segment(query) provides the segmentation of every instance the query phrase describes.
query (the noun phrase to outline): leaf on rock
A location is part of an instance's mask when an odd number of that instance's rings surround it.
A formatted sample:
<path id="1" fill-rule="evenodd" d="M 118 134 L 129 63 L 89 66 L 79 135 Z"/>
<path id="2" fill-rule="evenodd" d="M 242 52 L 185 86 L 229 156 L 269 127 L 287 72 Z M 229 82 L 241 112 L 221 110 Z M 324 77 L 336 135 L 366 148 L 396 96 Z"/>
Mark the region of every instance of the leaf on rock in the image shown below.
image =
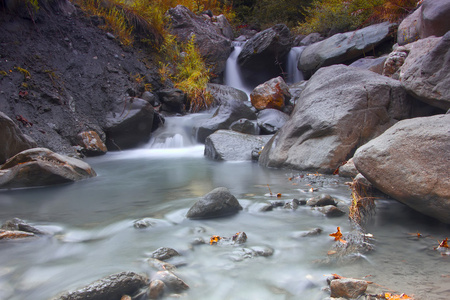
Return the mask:
<path id="1" fill-rule="evenodd" d="M 342 239 L 343 236 L 341 232 L 340 227 L 337 227 L 337 232 L 329 234 L 329 236 L 331 236 L 335 238 L 335 241 L 339 241 L 344 244 L 348 242 Z"/>
<path id="2" fill-rule="evenodd" d="M 440 243 L 438 239 L 439 245 L 439 246 L 434 248 L 434 250 L 436 250 L 440 248 L 449 248 L 448 243 L 448 238 L 446 238 L 441 242 Z"/>
<path id="3" fill-rule="evenodd" d="M 210 240 L 210 245 L 212 245 L 218 243 L 221 239 L 221 237 L 217 235 L 215 235 L 211 237 Z"/>

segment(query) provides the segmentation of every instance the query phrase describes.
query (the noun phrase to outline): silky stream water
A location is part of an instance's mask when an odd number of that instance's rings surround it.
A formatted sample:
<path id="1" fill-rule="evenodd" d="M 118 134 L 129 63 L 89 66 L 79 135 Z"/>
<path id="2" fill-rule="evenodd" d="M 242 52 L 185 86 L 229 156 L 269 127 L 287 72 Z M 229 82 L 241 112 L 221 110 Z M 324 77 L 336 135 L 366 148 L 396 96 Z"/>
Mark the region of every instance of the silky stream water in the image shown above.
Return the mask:
<path id="1" fill-rule="evenodd" d="M 345 233 L 352 229 L 346 217 L 329 219 L 305 206 L 290 210 L 280 208 L 266 212 L 259 211 L 263 204 L 277 200 L 306 199 L 322 193 L 330 194 L 344 203 L 350 203 L 350 193 L 342 178 L 331 176 L 310 176 L 313 180 L 288 180 L 299 172 L 263 168 L 252 162 L 216 162 L 204 158 L 202 145 L 182 144 L 175 148 L 147 148 L 111 153 L 87 160 L 99 175 L 95 178 L 61 186 L 7 191 L 0 191 L 0 222 L 18 217 L 52 234 L 29 240 L 0 241 L 0 299 L 48 299 L 64 291 L 78 288 L 110 274 L 123 271 L 133 271 L 150 274 L 154 271 L 144 261 L 158 247 L 174 247 L 182 256 L 175 261 L 181 266 L 174 272 L 191 286 L 182 299 L 324 299 L 328 294 L 321 289 L 326 286 L 325 275 L 335 273 L 349 277 L 361 277 L 370 275 L 369 280 L 388 288 L 416 296 L 420 299 L 450 299 L 449 257 L 440 255 L 433 247 L 448 234 L 448 227 L 424 217 L 393 201 L 381 200 L 377 202 L 377 213 L 367 227 L 367 231 L 373 234 L 375 250 L 362 256 L 358 261 L 344 265 L 325 265 L 316 263 L 327 257 L 327 252 L 335 242 L 328 234 L 334 232 L 339 225 Z M 229 188 L 245 209 L 234 216 L 208 220 L 190 220 L 185 218 L 186 211 L 203 195 L 220 185 Z M 200 237 L 207 241 L 213 235 L 229 237 L 242 230 L 248 235 L 248 242 L 243 246 L 191 245 L 192 240 Z M 275 250 L 272 256 L 236 260 L 236 254 L 242 247 L 266 246 Z M 324 233 L 315 237 L 295 238 L 295 232 L 321 227 Z M 138 229 L 133 226 L 134 222 L 146 218 L 154 224 L 150 228 Z M 168 124 L 184 124 L 196 119 L 192 116 L 187 119 L 171 119 Z M 427 237 L 419 239 L 410 233 L 417 232 Z M 270 196 L 269 187 L 273 194 L 282 193 L 281 198 Z M 317 188 L 318 192 L 309 192 L 311 187 Z"/>

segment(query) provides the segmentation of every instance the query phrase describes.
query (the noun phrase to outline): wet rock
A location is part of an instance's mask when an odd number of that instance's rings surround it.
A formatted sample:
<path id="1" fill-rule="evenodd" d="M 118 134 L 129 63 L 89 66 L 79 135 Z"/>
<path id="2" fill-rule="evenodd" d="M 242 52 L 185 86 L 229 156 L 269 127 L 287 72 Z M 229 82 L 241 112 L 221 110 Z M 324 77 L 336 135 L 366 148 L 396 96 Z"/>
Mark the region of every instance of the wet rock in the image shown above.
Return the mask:
<path id="1" fill-rule="evenodd" d="M 297 209 L 299 205 L 299 201 L 297 199 L 293 199 L 293 200 L 286 202 L 283 207 L 284 209 L 295 210 Z"/>
<path id="2" fill-rule="evenodd" d="M 159 248 L 153 252 L 152 251 L 151 257 L 163 261 L 171 258 L 175 256 L 179 256 L 180 254 L 175 250 L 171 248 L 164 247 L 160 247 L 162 248 Z"/>
<path id="3" fill-rule="evenodd" d="M 170 30 L 172 34 L 176 35 L 178 40 L 183 42 L 187 42 L 193 33 L 195 36 L 195 42 L 201 54 L 206 60 L 207 65 L 211 68 L 211 72 L 218 75 L 221 75 L 225 69 L 227 59 L 231 51 L 231 41 L 222 34 L 222 30 L 217 26 L 213 24 L 210 20 L 205 20 L 204 18 L 197 16 L 184 6 L 179 5 L 168 10 L 168 15 L 170 18 L 171 25 Z"/>
<path id="4" fill-rule="evenodd" d="M 290 116 L 276 109 L 265 109 L 258 112 L 257 117 L 257 122 L 261 130 L 262 134 L 273 134 L 277 132 L 286 123 Z"/>
<path id="5" fill-rule="evenodd" d="M 165 286 L 171 291 L 178 292 L 176 293 L 181 292 L 186 290 L 190 287 L 181 279 L 173 273 L 168 271 L 159 271 L 152 277 L 151 281 L 155 281 L 158 280 L 164 283 Z"/>
<path id="6" fill-rule="evenodd" d="M 296 239 L 307 237 L 320 235 L 321 234 L 323 230 L 320 228 L 315 228 L 310 230 L 304 231 L 293 232 L 290 236 L 291 238 Z"/>
<path id="7" fill-rule="evenodd" d="M 151 227 L 164 226 L 169 226 L 172 224 L 169 222 L 164 220 L 152 218 L 143 218 L 145 219 L 138 220 L 133 223 L 133 226 L 138 229 L 143 229 Z"/>
<path id="8" fill-rule="evenodd" d="M 227 188 L 223 187 L 219 187 L 210 192 L 204 196 L 193 205 L 188 212 L 186 216 L 191 219 L 202 219 L 220 217 L 235 214 L 239 212 L 242 208 L 238 201 L 230 192 Z"/>
<path id="9" fill-rule="evenodd" d="M 107 136 L 106 145 L 109 150 L 121 150 L 135 147 L 140 144 L 147 142 L 150 138 L 153 127 L 154 111 L 153 107 L 146 101 L 142 99 L 129 97 L 123 100 L 117 100 L 112 111 L 107 114 L 107 121 L 104 130 Z"/>
<path id="10" fill-rule="evenodd" d="M 18 239 L 34 237 L 35 235 L 32 233 L 23 231 L 13 230 L 15 231 L 5 230 L 0 229 L 0 240 Z"/>
<path id="11" fill-rule="evenodd" d="M 176 266 L 174 265 L 163 261 L 155 258 L 149 258 L 146 260 L 149 266 L 157 270 L 161 271 L 165 271 L 165 270 L 169 271 L 173 271 L 176 270 Z"/>
<path id="12" fill-rule="evenodd" d="M 251 103 L 257 110 L 261 110 L 271 108 L 281 110 L 284 108 L 286 103 L 288 103 L 291 98 L 291 95 L 288 87 L 282 78 L 283 77 L 277 77 L 263 83 L 259 85 L 254 89 L 250 95 Z"/>
<path id="13" fill-rule="evenodd" d="M 82 148 L 82 151 L 85 155 L 90 156 L 104 155 L 107 151 L 107 148 L 100 137 L 97 132 L 93 131 L 83 131 L 85 132 L 81 132 L 78 136 L 79 144 Z"/>
<path id="14" fill-rule="evenodd" d="M 395 24 L 386 22 L 369 26 L 356 31 L 336 34 L 329 38 L 306 47 L 300 57 L 298 64 L 298 69 L 303 71 L 305 75 L 311 74 L 320 68 L 323 67 L 341 63 L 357 58 L 368 52 L 381 43 L 391 38 L 391 34 L 395 27 Z"/>
<path id="15" fill-rule="evenodd" d="M 5 164 L 0 167 L 0 188 L 10 188 L 31 187 L 52 185 L 72 182 L 96 176 L 95 171 L 86 163 L 80 160 L 55 153 L 45 148 L 33 148 L 21 152 L 9 159 Z"/>
<path id="16" fill-rule="evenodd" d="M 241 261 L 245 259 L 249 259 L 254 258 L 260 256 L 264 257 L 268 257 L 273 255 L 274 251 L 273 249 L 267 246 L 253 246 L 255 247 L 247 248 L 243 248 L 233 251 L 230 256 L 230 259 L 234 261 Z"/>
<path id="17" fill-rule="evenodd" d="M 219 84 L 209 83 L 208 83 L 206 88 L 207 92 L 211 93 L 211 94 L 214 99 L 214 103 L 221 104 L 230 101 L 236 100 L 244 102 L 248 101 L 248 97 L 246 93 L 238 89 L 228 86 Z"/>
<path id="18" fill-rule="evenodd" d="M 11 231 L 20 231 L 27 232 L 39 235 L 43 235 L 47 233 L 38 229 L 30 225 L 23 220 L 22 220 L 18 218 L 14 218 L 11 220 L 9 220 L 4 223 L 1 227 L 1 229 Z"/>
<path id="19" fill-rule="evenodd" d="M 382 133 L 396 122 L 410 116 L 411 102 L 399 81 L 365 70 L 339 65 L 321 68 L 309 81 L 289 120 L 284 125 L 265 146 L 259 159 L 259 163 L 263 166 L 279 168 L 287 168 L 301 170 L 313 170 L 323 173 L 332 173 L 345 161 L 352 155 L 356 148 Z"/>
<path id="20" fill-rule="evenodd" d="M 431 51 L 425 55 L 419 56 L 407 66 L 403 65 L 400 74 L 400 79 L 402 84 L 408 92 L 418 99 L 426 103 L 444 110 L 450 109 L 450 61 L 448 57 L 450 54 L 450 32 L 445 34 Z M 407 57 L 405 64 L 409 61 Z"/>
<path id="21" fill-rule="evenodd" d="M 238 57 L 238 62 L 241 67 L 243 76 L 253 84 L 263 82 L 280 75 L 280 62 L 284 62 L 291 47 L 291 39 L 290 32 L 287 26 L 282 24 L 279 24 L 258 33 L 248 40 L 244 45 Z"/>
<path id="22" fill-rule="evenodd" d="M 187 99 L 185 94 L 182 90 L 174 88 L 169 89 L 159 90 L 157 94 L 161 102 L 161 110 L 171 113 L 177 113 L 181 114 L 185 113 Z"/>
<path id="23" fill-rule="evenodd" d="M 153 280 L 150 282 L 148 294 L 149 299 L 157 299 L 162 296 L 165 286 L 164 282 L 160 280 Z"/>
<path id="24" fill-rule="evenodd" d="M 367 281 L 348 278 L 342 279 L 336 279 L 331 281 L 330 285 L 331 297 L 343 297 L 347 299 L 354 299 L 364 294 L 368 286 Z"/>
<path id="25" fill-rule="evenodd" d="M 160 99 L 156 93 L 148 92 L 150 91 L 146 91 L 142 94 L 141 98 L 146 101 L 150 103 L 153 107 L 157 107 L 161 105 Z"/>
<path id="26" fill-rule="evenodd" d="M 450 20 L 448 17 L 450 13 L 450 5 L 449 1 L 445 0 L 424 0 L 422 4 L 421 10 L 421 14 L 419 32 L 420 38 L 425 38 L 431 36 L 442 36 L 446 34 L 450 29 Z"/>
<path id="27" fill-rule="evenodd" d="M 450 162 L 447 155 L 450 144 L 449 126 L 450 122 L 450 114 L 410 119 L 399 122 L 377 138 L 369 142 L 357 150 L 354 157 L 355 166 L 377 189 L 421 213 L 425 214 L 446 223 L 450 223 L 450 170 Z"/>
<path id="28" fill-rule="evenodd" d="M 271 136 L 259 136 L 241 133 L 229 130 L 219 130 L 207 137 L 205 143 L 205 150 L 204 152 L 206 157 L 216 160 L 235 161 L 243 161 L 252 159 L 252 150 L 256 148 L 261 148 L 268 142 Z"/>
<path id="29" fill-rule="evenodd" d="M 354 164 L 353 159 L 354 158 L 351 158 L 343 165 L 339 167 L 339 172 L 338 172 L 340 177 L 352 177 L 352 178 L 356 177 L 358 173 L 359 173 Z"/>
<path id="30" fill-rule="evenodd" d="M 260 131 L 260 127 L 258 126 L 257 122 L 253 120 L 241 119 L 239 120 L 234 122 L 230 125 L 230 129 L 234 131 L 239 132 L 245 134 L 255 135 L 259 135 Z"/>
<path id="31" fill-rule="evenodd" d="M 0 112 L 0 141 L 2 141 L 0 145 L 0 165 L 4 163 L 7 159 L 24 150 L 36 147 L 36 143 L 29 137 L 23 134 L 17 125 L 6 115 L 2 112 Z"/>
<path id="32" fill-rule="evenodd" d="M 208 119 L 202 121 L 197 124 L 195 129 L 197 141 L 203 143 L 205 143 L 206 138 L 211 134 L 220 129 L 229 129 L 230 125 L 234 122 L 241 119 L 256 120 L 256 115 L 244 102 L 237 100 L 232 100 L 221 104 L 214 114 L 212 118 Z"/>
<path id="33" fill-rule="evenodd" d="M 325 206 L 319 207 L 316 209 L 325 215 L 325 216 L 330 218 L 339 217 L 345 215 L 345 212 L 338 208 L 334 205 L 327 205 Z"/>
<path id="34" fill-rule="evenodd" d="M 116 274 L 110 275 L 93 283 L 75 291 L 65 293 L 54 299 L 61 300 L 83 300 L 88 299 L 92 300 L 119 299 L 124 295 L 133 295 L 141 288 L 147 286 L 148 282 L 148 277 L 132 272 L 122 272 Z"/>
<path id="35" fill-rule="evenodd" d="M 336 202 L 334 198 L 327 194 L 325 194 L 315 197 L 312 198 L 307 201 L 306 205 L 313 207 L 320 206 L 324 206 L 331 205 L 336 206 Z"/>
<path id="36" fill-rule="evenodd" d="M 383 69 L 387 56 L 377 57 L 379 58 L 369 57 L 365 57 L 357 60 L 348 66 L 369 70 L 376 73 L 377 73 L 381 75 L 383 73 Z"/>

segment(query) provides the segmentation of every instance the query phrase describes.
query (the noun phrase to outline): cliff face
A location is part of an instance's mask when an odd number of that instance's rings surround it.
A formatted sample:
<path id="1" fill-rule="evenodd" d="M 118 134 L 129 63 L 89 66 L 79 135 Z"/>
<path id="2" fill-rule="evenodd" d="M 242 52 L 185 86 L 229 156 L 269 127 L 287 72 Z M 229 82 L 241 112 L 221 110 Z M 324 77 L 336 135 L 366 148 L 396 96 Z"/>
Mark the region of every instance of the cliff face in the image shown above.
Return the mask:
<path id="1" fill-rule="evenodd" d="M 150 84 L 153 91 L 161 88 L 157 69 L 153 67 L 152 56 L 130 48 L 124 48 L 113 36 L 98 28 L 103 20 L 93 17 L 87 17 L 66 0 L 58 0 L 48 7 L 41 7 L 40 11 L 31 18 L 27 12 L 13 13 L 0 10 L 0 110 L 16 122 L 22 131 L 34 139 L 38 145 L 59 152 L 74 154 L 78 134 L 83 131 L 94 130 L 104 139 L 107 113 L 113 110 L 116 101 L 125 101 L 129 97 L 139 96 L 143 91 L 144 84 Z"/>

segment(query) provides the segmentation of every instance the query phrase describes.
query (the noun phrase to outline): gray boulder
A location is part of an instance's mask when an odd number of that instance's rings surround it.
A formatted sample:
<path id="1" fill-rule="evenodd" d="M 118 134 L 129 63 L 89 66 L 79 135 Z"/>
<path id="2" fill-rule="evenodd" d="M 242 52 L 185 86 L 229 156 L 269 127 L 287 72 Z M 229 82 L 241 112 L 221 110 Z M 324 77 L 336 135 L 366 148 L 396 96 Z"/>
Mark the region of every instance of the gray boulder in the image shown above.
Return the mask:
<path id="1" fill-rule="evenodd" d="M 75 291 L 65 293 L 54 299 L 57 300 L 84 300 L 88 299 L 91 300 L 120 299 L 124 295 L 132 295 L 139 291 L 140 288 L 147 286 L 148 282 L 148 277 L 132 272 L 122 272 L 116 274 L 110 275 L 91 284 Z"/>
<path id="2" fill-rule="evenodd" d="M 173 34 L 177 36 L 178 40 L 186 43 L 191 37 L 193 33 L 195 36 L 195 42 L 201 54 L 206 60 L 208 66 L 214 74 L 221 75 L 225 69 L 226 61 L 231 51 L 231 41 L 223 35 L 221 29 L 215 25 L 208 19 L 197 16 L 184 6 L 179 5 L 168 10 L 168 15 L 170 18 L 171 25 L 170 29 Z"/>
<path id="3" fill-rule="evenodd" d="M 383 67 L 385 62 L 387 58 L 387 56 L 383 56 L 376 58 L 372 57 L 368 57 L 362 58 L 357 60 L 348 66 L 369 70 L 372 71 L 381 75 L 383 71 Z"/>
<path id="4" fill-rule="evenodd" d="M 136 98 L 127 98 L 124 100 L 117 100 L 113 109 L 107 114 L 106 123 L 104 130 L 106 134 L 106 145 L 109 150 L 121 150 L 135 147 L 140 144 L 147 142 L 150 138 L 151 133 L 153 128 L 154 110 L 150 103 L 142 99 Z"/>
<path id="5" fill-rule="evenodd" d="M 361 147 L 355 152 L 354 161 L 356 167 L 366 179 L 370 181 L 376 188 L 395 199 L 420 212 L 446 223 L 450 223 L 450 162 L 448 154 L 450 147 L 450 114 L 428 117 L 408 119 L 397 123 L 380 136 Z"/>
<path id="6" fill-rule="evenodd" d="M 280 75 L 281 72 L 279 62 L 284 62 L 292 44 L 290 32 L 287 26 L 282 24 L 279 24 L 258 33 L 245 43 L 238 57 L 238 62 L 242 69 L 243 76 L 247 79 L 251 81 L 251 84 L 263 82 Z"/>
<path id="7" fill-rule="evenodd" d="M 243 101 L 248 101 L 248 97 L 246 93 L 238 89 L 228 86 L 219 84 L 209 83 L 208 82 L 206 90 L 211 94 L 213 98 L 215 103 L 220 104 L 233 100 Z"/>
<path id="8" fill-rule="evenodd" d="M 251 154 L 253 149 L 263 147 L 269 140 L 272 136 L 259 136 L 241 133 L 229 130 L 219 130 L 207 137 L 205 144 L 205 148 L 204 152 L 206 157 L 216 160 L 235 161 L 239 161 L 252 160 L 252 156 Z"/>
<path id="9" fill-rule="evenodd" d="M 288 121 L 267 144 L 262 151 L 259 163 L 264 166 L 280 168 L 290 168 L 300 170 L 312 170 L 327 173 L 331 173 L 352 155 L 355 149 L 383 132 L 397 121 L 410 116 L 411 104 L 399 81 L 368 71 L 340 65 L 336 65 L 320 69 L 309 81 Z"/>
<path id="10" fill-rule="evenodd" d="M 420 20 L 422 13 L 422 6 L 421 6 L 411 14 L 404 19 L 400 24 L 398 28 L 397 35 L 397 43 L 401 46 L 416 41 L 420 38 L 419 32 Z"/>
<path id="11" fill-rule="evenodd" d="M 182 90 L 174 88 L 159 90 L 157 94 L 161 102 L 161 110 L 171 113 L 181 113 L 179 114 L 185 113 L 187 99 L 185 94 Z"/>
<path id="12" fill-rule="evenodd" d="M 314 73 L 319 68 L 341 63 L 358 58 L 368 52 L 381 43 L 391 38 L 391 34 L 396 25 L 386 22 L 372 25 L 353 32 L 340 33 L 324 40 L 306 47 L 302 53 L 298 62 L 298 69 L 303 71 L 306 75 Z"/>
<path id="13" fill-rule="evenodd" d="M 234 39 L 234 35 L 233 30 L 231 26 L 226 17 L 222 14 L 221 15 L 214 17 L 213 18 L 213 24 L 217 26 L 220 30 L 223 36 L 229 39 L 229 40 L 233 40 Z"/>
<path id="14" fill-rule="evenodd" d="M 261 129 L 261 134 L 273 134 L 277 132 L 281 128 L 282 128 L 289 118 L 290 116 L 276 109 L 265 109 L 258 112 L 257 116 L 257 120 L 258 124 Z"/>
<path id="15" fill-rule="evenodd" d="M 23 134 L 19 128 L 8 116 L 1 112 L 0 113 L 0 164 L 3 164 L 7 159 L 20 152 L 27 149 L 31 148 L 36 147 L 36 143 L 29 137 Z"/>
<path id="16" fill-rule="evenodd" d="M 246 134 L 255 135 L 259 135 L 260 133 L 260 128 L 256 121 L 254 120 L 241 119 L 239 120 L 234 122 L 230 125 L 230 129 L 234 131 Z"/>
<path id="17" fill-rule="evenodd" d="M 301 40 L 298 46 L 308 46 L 317 42 L 319 42 L 323 40 L 324 38 L 318 33 L 312 33 L 308 35 Z"/>
<path id="18" fill-rule="evenodd" d="M 238 201 L 230 192 L 226 187 L 220 187 L 213 190 L 204 196 L 193 205 L 188 212 L 186 216 L 191 219 L 202 219 L 213 218 L 231 215 L 238 213 L 242 208 Z"/>
<path id="19" fill-rule="evenodd" d="M 450 2 L 447 0 L 424 0 L 421 9 L 421 14 L 419 32 L 420 38 L 425 38 L 431 36 L 442 36 L 447 33 L 450 29 Z"/>
<path id="20" fill-rule="evenodd" d="M 206 138 L 211 134 L 220 129 L 229 129 L 232 123 L 241 119 L 256 120 L 256 114 L 252 111 L 250 107 L 243 102 L 238 100 L 232 100 L 224 103 L 217 109 L 212 118 L 201 121 L 194 129 L 196 133 L 197 141 L 201 143 L 205 143 Z"/>
<path id="21" fill-rule="evenodd" d="M 400 79 L 406 90 L 416 98 L 433 106 L 446 110 L 450 109 L 450 61 L 448 58 L 450 54 L 450 31 L 445 34 L 431 51 L 425 55 L 417 57 L 405 66 L 406 60 L 400 72 Z"/>
<path id="22" fill-rule="evenodd" d="M 339 167 L 338 173 L 340 177 L 349 177 L 353 178 L 357 176 L 358 175 L 358 171 L 355 166 L 353 160 L 353 158 L 351 158 L 343 165 Z"/>
<path id="23" fill-rule="evenodd" d="M 15 188 L 43 186 L 66 183 L 80 180 L 96 176 L 95 171 L 86 163 L 81 160 L 58 154 L 44 148 L 33 148 L 21 152 L 9 159 L 5 164 L 0 167 L 0 188 Z"/>

